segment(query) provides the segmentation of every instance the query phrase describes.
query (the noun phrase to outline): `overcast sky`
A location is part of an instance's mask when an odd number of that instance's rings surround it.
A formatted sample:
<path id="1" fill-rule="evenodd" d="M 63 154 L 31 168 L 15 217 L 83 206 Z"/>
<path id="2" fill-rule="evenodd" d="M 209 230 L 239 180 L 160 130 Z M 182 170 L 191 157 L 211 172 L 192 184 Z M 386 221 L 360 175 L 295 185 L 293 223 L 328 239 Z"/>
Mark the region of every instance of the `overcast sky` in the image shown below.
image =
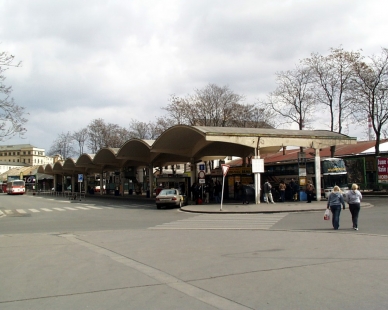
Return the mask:
<path id="1" fill-rule="evenodd" d="M 330 48 L 342 46 L 345 50 L 363 50 L 363 55 L 368 56 L 381 53 L 381 47 L 388 47 L 387 41 L 388 25 L 387 19 L 388 1 L 380 0 L 251 0 L 130 0 L 124 1 L 88 0 L 0 0 L 0 50 L 9 52 L 22 62 L 22 67 L 8 70 L 6 84 L 13 87 L 12 96 L 18 105 L 25 107 L 29 114 L 25 139 L 14 138 L 0 144 L 30 143 L 47 151 L 61 132 L 75 131 L 85 127 L 94 119 L 100 118 L 127 128 L 131 119 L 148 122 L 165 113 L 160 107 L 165 107 L 171 94 L 184 96 L 211 83 L 221 86 L 227 85 L 232 91 L 245 96 L 245 103 L 255 103 L 258 98 L 263 98 L 275 88 L 275 72 L 292 69 L 299 60 L 309 56 L 313 51 L 326 55 Z M 347 134 L 365 139 L 365 129 L 351 127 Z M 313 129 L 328 129 L 320 123 Z"/>

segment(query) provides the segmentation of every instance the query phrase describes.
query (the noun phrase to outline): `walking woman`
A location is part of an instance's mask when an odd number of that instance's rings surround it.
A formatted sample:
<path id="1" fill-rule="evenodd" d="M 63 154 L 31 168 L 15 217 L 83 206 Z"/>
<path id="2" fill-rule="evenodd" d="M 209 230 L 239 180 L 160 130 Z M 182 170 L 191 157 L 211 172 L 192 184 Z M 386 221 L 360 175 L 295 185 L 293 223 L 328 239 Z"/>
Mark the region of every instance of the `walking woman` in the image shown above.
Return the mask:
<path id="1" fill-rule="evenodd" d="M 356 184 L 352 184 L 352 188 L 351 189 L 347 194 L 347 201 L 349 205 L 349 209 L 351 213 L 352 217 L 353 227 L 354 230 L 358 230 L 358 217 L 360 210 L 360 203 L 362 199 L 362 195 L 360 191 L 358 189 L 358 185 Z"/>
<path id="2" fill-rule="evenodd" d="M 338 186 L 334 186 L 333 191 L 329 196 L 327 206 L 328 210 L 330 207 L 333 216 L 332 217 L 332 224 L 334 229 L 337 230 L 339 227 L 340 214 L 341 210 L 341 206 L 342 204 L 344 211 L 345 209 L 345 202 L 339 187 Z"/>

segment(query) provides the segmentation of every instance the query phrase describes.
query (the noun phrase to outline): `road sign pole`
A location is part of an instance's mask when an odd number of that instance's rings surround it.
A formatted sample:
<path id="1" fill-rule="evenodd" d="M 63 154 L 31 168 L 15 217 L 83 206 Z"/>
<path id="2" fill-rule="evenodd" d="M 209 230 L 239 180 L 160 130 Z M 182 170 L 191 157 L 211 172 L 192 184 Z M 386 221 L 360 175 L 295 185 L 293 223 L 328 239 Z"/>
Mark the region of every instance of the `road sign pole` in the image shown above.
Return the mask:
<path id="1" fill-rule="evenodd" d="M 221 165 L 221 166 L 223 174 L 222 190 L 221 195 L 221 202 L 220 211 L 222 211 L 223 200 L 224 192 L 225 177 L 228 171 L 230 166 L 225 164 Z"/>
<path id="2" fill-rule="evenodd" d="M 225 176 L 224 174 L 223 178 L 222 189 L 221 196 L 221 200 L 220 211 L 222 211 L 223 202 L 224 190 Z"/>

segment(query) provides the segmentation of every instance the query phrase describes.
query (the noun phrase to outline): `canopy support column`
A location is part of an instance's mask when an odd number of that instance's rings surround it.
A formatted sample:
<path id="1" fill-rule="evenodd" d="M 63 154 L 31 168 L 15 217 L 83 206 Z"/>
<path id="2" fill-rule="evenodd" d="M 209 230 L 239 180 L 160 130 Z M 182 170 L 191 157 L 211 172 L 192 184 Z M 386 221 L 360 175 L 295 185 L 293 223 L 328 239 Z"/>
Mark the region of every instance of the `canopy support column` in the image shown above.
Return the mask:
<path id="1" fill-rule="evenodd" d="M 315 170 L 316 188 L 316 197 L 317 201 L 320 201 L 321 199 L 321 175 L 320 156 L 320 150 L 321 149 L 317 148 L 315 150 Z"/>

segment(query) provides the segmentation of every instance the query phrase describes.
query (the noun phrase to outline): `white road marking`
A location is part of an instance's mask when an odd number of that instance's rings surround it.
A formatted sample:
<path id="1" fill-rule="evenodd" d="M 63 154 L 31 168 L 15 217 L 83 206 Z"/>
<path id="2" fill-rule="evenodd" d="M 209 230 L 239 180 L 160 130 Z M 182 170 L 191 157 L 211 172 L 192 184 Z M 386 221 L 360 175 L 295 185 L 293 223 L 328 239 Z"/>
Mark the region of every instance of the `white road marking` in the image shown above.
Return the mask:
<path id="1" fill-rule="evenodd" d="M 219 214 L 203 214 L 187 219 L 166 223 L 148 228 L 154 230 L 240 230 L 244 229 L 249 230 L 269 229 L 289 213 L 278 213 L 276 214 L 225 214 L 227 215 Z"/>

